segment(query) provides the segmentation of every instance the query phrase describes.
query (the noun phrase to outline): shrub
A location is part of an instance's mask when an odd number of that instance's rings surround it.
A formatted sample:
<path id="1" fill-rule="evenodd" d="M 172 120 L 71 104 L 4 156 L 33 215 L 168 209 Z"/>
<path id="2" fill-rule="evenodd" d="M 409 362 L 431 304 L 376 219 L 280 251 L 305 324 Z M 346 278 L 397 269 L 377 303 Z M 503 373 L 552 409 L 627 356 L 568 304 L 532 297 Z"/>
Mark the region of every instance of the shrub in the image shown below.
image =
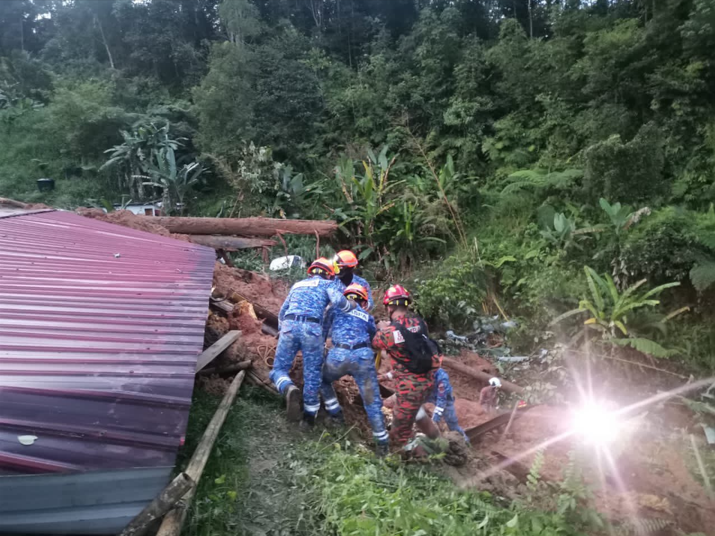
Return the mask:
<path id="1" fill-rule="evenodd" d="M 696 233 L 696 213 L 678 209 L 674 207 L 669 207 L 654 213 L 643 221 L 628 234 L 622 246 L 621 257 L 625 270 L 634 281 L 647 277 L 653 282 L 657 283 L 667 281 L 685 281 L 701 248 L 698 244 Z"/>
<path id="2" fill-rule="evenodd" d="M 625 202 L 638 202 L 663 196 L 667 191 L 668 183 L 663 174 L 664 161 L 662 136 L 656 125 L 646 123 L 632 140 L 624 143 L 619 135 L 612 136 L 606 140 L 594 144 L 585 151 L 586 166 L 584 180 L 585 188 L 592 198 L 616 199 Z"/>

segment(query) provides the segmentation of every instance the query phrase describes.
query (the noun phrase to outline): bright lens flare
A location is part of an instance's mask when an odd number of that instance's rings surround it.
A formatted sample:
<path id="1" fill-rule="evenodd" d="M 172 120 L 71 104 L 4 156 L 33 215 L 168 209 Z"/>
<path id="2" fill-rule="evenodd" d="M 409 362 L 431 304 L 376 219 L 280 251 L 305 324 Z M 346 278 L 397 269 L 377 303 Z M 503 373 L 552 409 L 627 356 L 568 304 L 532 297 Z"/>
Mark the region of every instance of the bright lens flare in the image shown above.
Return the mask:
<path id="1" fill-rule="evenodd" d="M 621 425 L 621 421 L 615 413 L 607 410 L 602 405 L 595 402 L 588 402 L 573 412 L 572 419 L 572 430 L 574 434 L 589 444 L 596 446 L 606 446 L 612 443 L 618 436 Z"/>

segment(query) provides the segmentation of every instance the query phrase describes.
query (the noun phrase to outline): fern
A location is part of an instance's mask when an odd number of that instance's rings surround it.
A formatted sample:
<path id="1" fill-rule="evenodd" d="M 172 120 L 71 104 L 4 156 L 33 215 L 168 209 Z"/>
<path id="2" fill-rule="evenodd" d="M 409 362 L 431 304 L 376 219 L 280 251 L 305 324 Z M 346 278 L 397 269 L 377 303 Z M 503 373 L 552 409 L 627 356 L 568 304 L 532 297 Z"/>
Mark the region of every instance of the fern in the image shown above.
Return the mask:
<path id="1" fill-rule="evenodd" d="M 538 489 L 540 478 L 540 474 L 544 464 L 545 458 L 543 449 L 539 449 L 536 454 L 530 468 L 527 478 L 527 488 L 534 494 Z"/>
<path id="2" fill-rule="evenodd" d="M 711 258 L 704 258 L 690 270 L 690 278 L 693 285 L 697 290 L 702 292 L 715 283 L 715 259 Z"/>
<path id="3" fill-rule="evenodd" d="M 660 518 L 642 518 L 638 519 L 625 521 L 625 524 L 618 528 L 615 532 L 618 536 L 645 536 L 658 533 L 673 525 L 673 521 Z"/>
<path id="4" fill-rule="evenodd" d="M 579 169 L 568 169 L 557 172 L 548 172 L 542 169 L 527 170 L 520 170 L 508 176 L 514 181 L 507 185 L 502 191 L 502 195 L 507 195 L 515 193 L 523 189 L 545 190 L 550 188 L 557 189 L 566 189 L 570 187 L 578 180 L 583 177 L 583 171 Z"/>
<path id="5" fill-rule="evenodd" d="M 607 341 L 622 347 L 629 346 L 642 353 L 659 358 L 667 358 L 677 354 L 676 351 L 665 348 L 656 342 L 646 338 L 614 338 Z"/>

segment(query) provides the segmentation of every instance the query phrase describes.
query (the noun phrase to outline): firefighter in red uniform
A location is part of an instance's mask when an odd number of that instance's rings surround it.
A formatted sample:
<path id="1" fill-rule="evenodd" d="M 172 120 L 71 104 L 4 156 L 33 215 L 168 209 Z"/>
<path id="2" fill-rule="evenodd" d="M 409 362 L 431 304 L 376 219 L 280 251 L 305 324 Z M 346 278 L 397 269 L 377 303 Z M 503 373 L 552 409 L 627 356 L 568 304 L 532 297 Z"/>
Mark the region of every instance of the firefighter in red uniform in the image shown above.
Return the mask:
<path id="1" fill-rule="evenodd" d="M 408 443 L 412 435 L 412 431 L 416 416 L 421 406 L 433 389 L 435 370 L 441 366 L 441 358 L 438 345 L 428 337 L 428 330 L 424 320 L 408 309 L 412 301 L 409 292 L 400 285 L 394 285 L 386 292 L 383 302 L 387 308 L 390 321 L 378 324 L 379 330 L 373 340 L 373 348 L 379 352 L 383 350 L 391 357 L 393 370 L 392 375 L 396 381 L 396 401 L 393 412 L 393 422 L 390 434 L 393 443 L 401 447 Z"/>

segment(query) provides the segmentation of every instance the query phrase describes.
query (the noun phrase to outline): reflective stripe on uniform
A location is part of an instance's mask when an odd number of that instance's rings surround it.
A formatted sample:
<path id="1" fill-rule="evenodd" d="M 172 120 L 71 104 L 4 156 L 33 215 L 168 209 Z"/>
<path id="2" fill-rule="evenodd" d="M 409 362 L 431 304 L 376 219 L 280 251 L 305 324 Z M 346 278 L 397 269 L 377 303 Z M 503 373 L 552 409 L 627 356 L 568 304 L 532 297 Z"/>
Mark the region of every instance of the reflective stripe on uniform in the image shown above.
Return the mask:
<path id="1" fill-rule="evenodd" d="M 434 413 L 440 415 L 444 412 L 444 408 L 440 407 L 435 407 Z"/>
<path id="2" fill-rule="evenodd" d="M 377 433 L 373 433 L 374 439 L 378 442 L 384 442 L 388 440 L 389 436 L 387 432 L 383 431 L 384 432 Z"/>
<path id="3" fill-rule="evenodd" d="M 325 400 L 325 406 L 327 410 L 331 410 L 339 408 L 340 406 L 339 402 L 338 402 L 337 398 L 330 398 L 332 399 Z"/>
<path id="4" fill-rule="evenodd" d="M 288 382 L 288 383 L 292 383 L 291 379 L 287 376 L 280 376 L 275 382 L 276 388 L 280 391 L 285 383 Z"/>
<path id="5" fill-rule="evenodd" d="M 320 408 L 320 404 L 312 405 L 305 404 L 304 407 L 304 412 L 306 413 L 313 414 L 317 414 Z"/>

